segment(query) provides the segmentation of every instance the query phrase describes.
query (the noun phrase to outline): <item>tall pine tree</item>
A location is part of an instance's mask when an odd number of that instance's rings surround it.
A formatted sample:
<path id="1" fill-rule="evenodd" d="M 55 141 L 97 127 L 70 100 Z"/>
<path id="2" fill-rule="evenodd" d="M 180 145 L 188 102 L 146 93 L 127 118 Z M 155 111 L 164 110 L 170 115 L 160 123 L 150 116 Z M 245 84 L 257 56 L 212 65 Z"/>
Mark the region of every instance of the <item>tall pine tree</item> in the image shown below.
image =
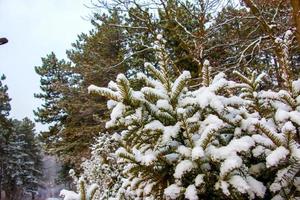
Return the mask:
<path id="1" fill-rule="evenodd" d="M 51 124 L 48 131 L 41 134 L 45 145 L 49 152 L 56 154 L 61 158 L 64 164 L 74 167 L 78 169 L 83 157 L 88 157 L 90 151 L 88 147 L 96 135 L 104 129 L 104 125 L 103 121 L 107 117 L 105 104 L 102 97 L 88 95 L 87 88 L 90 84 L 96 81 L 100 85 L 106 85 L 112 77 L 115 77 L 117 73 L 124 71 L 125 65 L 112 66 L 118 63 L 122 60 L 123 53 L 122 32 L 117 28 L 111 28 L 110 24 L 120 23 L 120 19 L 117 13 L 113 12 L 110 16 L 104 15 L 98 16 L 96 15 L 92 22 L 95 28 L 87 34 L 81 34 L 78 39 L 73 45 L 74 48 L 68 51 L 67 54 L 72 63 L 67 63 L 62 60 L 60 61 L 52 54 L 42 59 L 43 63 L 42 66 L 36 67 L 36 71 L 41 77 L 41 85 L 42 93 L 34 95 L 45 103 L 35 113 L 38 121 L 47 124 Z"/>
<path id="2" fill-rule="evenodd" d="M 10 132 L 12 127 L 11 126 L 10 120 L 8 118 L 9 113 L 11 109 L 10 103 L 10 99 L 7 92 L 8 88 L 3 82 L 5 80 L 5 76 L 1 74 L 0 83 L 0 156 L 0 193 L 3 189 L 3 179 L 5 175 L 6 171 L 5 160 L 7 159 L 7 155 L 5 152 L 5 150 Z M 0 194 L 0 198 L 1 200 L 1 196 Z"/>

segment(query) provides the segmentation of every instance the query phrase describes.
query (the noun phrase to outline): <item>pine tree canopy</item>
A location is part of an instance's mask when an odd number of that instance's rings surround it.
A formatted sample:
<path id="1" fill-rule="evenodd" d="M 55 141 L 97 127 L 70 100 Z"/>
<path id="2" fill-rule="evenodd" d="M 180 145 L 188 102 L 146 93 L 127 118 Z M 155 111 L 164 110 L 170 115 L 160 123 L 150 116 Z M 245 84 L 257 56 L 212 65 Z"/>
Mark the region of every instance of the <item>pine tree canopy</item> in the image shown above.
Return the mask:
<path id="1" fill-rule="evenodd" d="M 169 76 L 168 68 L 171 64 L 167 62 L 169 58 L 164 48 L 166 41 L 159 35 L 156 43 L 158 64 L 156 67 L 149 63 L 145 63 L 147 74 L 139 73 L 133 78 L 141 83 L 138 89 L 131 86 L 131 78 L 127 78 L 124 74 L 119 74 L 115 82 L 110 82 L 108 87 L 89 86 L 89 92 L 103 96 L 109 99 L 107 105 L 110 110 L 110 120 L 106 122 L 106 128 L 115 132 L 111 140 L 101 135 L 98 142 L 93 148 L 93 155 L 90 161 L 84 162 L 85 172 L 83 176 L 95 181 L 103 187 L 97 190 L 99 198 L 111 197 L 119 199 L 264 199 L 291 197 L 298 197 L 299 187 L 297 183 L 300 167 L 299 136 L 297 132 L 299 128 L 299 108 L 300 80 L 291 81 L 291 90 L 264 90 L 260 88 L 266 75 L 253 72 L 249 78 L 235 70 L 236 81 L 229 81 L 222 72 L 211 78 L 209 67 L 210 63 L 206 60 L 203 69 L 203 84 L 197 89 L 191 89 L 188 83 L 191 79 L 190 72 L 184 71 L 175 79 Z M 111 180 L 101 170 L 112 168 L 116 162 L 121 164 L 116 175 L 123 178 Z M 104 148 L 115 143 L 114 150 L 109 153 Z M 114 186 L 110 185 L 102 186 L 109 180 Z M 63 194 L 68 199 L 69 193 L 65 190 Z M 108 171 L 110 176 L 114 176 L 114 171 Z M 81 189 L 78 195 L 84 194 Z"/>
<path id="2" fill-rule="evenodd" d="M 1 82 L 5 80 L 5 76 L 3 75 L 0 80 L 0 153 L 0 191 L 4 191 L 8 200 L 13 199 L 19 199 L 30 196 L 33 200 L 38 193 L 38 181 L 41 176 L 41 164 L 40 149 L 35 135 L 34 124 L 29 118 L 25 118 L 21 121 L 14 119 L 15 120 L 9 118 L 10 104 L 10 99 L 7 92 L 8 87 Z"/>
<path id="3" fill-rule="evenodd" d="M 95 14 L 90 18 L 94 28 L 88 33 L 79 35 L 77 40 L 67 52 L 69 62 L 57 59 L 54 52 L 42 59 L 42 65 L 35 68 L 40 77 L 41 93 L 35 96 L 44 102 L 35 112 L 37 121 L 50 125 L 48 130 L 40 134 L 47 152 L 57 155 L 64 164 L 64 169 L 72 168 L 69 175 L 74 181 L 76 191 L 62 190 L 61 194 L 65 199 L 191 199 L 296 199 L 300 197 L 299 177 L 300 163 L 299 141 L 300 111 L 300 68 L 299 23 L 298 16 L 299 6 L 295 1 L 267 0 L 220 1 L 216 0 L 185 1 L 177 0 L 125 1 L 113 0 L 108 2 L 100 0 L 95 3 Z"/>

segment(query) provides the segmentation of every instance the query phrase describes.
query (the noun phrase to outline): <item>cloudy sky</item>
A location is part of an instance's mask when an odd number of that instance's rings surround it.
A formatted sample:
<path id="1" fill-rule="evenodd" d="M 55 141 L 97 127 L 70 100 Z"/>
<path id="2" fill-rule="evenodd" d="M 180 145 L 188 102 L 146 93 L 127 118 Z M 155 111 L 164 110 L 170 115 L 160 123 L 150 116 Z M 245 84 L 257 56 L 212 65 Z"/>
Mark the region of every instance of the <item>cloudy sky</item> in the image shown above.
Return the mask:
<path id="1" fill-rule="evenodd" d="M 34 118 L 32 110 L 37 108 L 41 102 L 34 98 L 33 94 L 39 92 L 39 78 L 35 73 L 34 66 L 40 66 L 42 62 L 40 58 L 53 51 L 57 54 L 58 58 L 65 58 L 65 51 L 71 47 L 71 43 L 75 41 L 78 35 L 82 32 L 88 32 L 92 27 L 89 22 L 88 19 L 92 11 L 84 5 L 90 5 L 90 0 L 0 0 L 0 37 L 7 37 L 10 43 L 0 46 L 0 74 L 4 73 L 7 78 L 5 82 L 9 88 L 9 94 L 12 99 L 11 104 L 12 108 L 11 117 L 21 119 L 25 117 Z M 37 130 L 45 129 L 45 127 L 37 123 Z"/>

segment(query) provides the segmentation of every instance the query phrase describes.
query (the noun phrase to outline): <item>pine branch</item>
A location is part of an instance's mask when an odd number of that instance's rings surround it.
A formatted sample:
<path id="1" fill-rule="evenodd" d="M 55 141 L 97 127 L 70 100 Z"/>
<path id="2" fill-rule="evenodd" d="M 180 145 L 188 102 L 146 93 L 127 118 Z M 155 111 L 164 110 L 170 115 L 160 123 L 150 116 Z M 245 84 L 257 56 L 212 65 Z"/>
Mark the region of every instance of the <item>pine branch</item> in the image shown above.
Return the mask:
<path id="1" fill-rule="evenodd" d="M 208 87 L 210 85 L 211 81 L 211 68 L 210 64 L 208 60 L 205 60 L 203 64 L 202 73 L 202 81 L 204 86 Z"/>
<path id="2" fill-rule="evenodd" d="M 80 178 L 79 182 L 80 196 L 80 200 L 87 200 L 86 193 L 85 180 L 84 182 L 83 178 Z"/>
<path id="3" fill-rule="evenodd" d="M 278 147 L 282 146 L 283 144 L 283 143 L 279 137 L 275 135 L 277 133 L 273 133 L 271 130 L 261 123 L 257 123 L 256 125 L 255 123 L 255 127 L 268 137 L 268 138 L 272 140 L 273 143 Z"/>
<path id="4" fill-rule="evenodd" d="M 151 64 L 149 63 L 145 63 L 145 67 L 150 73 L 153 77 L 157 79 L 164 85 L 168 82 L 168 81 L 162 73 L 158 70 Z"/>
<path id="5" fill-rule="evenodd" d="M 175 81 L 173 84 L 171 91 L 171 101 L 174 106 L 177 103 L 179 95 L 181 94 L 183 90 L 186 86 L 187 81 L 191 78 L 190 72 L 184 71 Z"/>
<path id="6" fill-rule="evenodd" d="M 89 93 L 95 93 L 110 99 L 115 101 L 119 101 L 121 100 L 119 95 L 118 95 L 113 91 L 107 88 L 102 87 L 98 87 L 94 85 L 90 85 L 88 88 Z"/>

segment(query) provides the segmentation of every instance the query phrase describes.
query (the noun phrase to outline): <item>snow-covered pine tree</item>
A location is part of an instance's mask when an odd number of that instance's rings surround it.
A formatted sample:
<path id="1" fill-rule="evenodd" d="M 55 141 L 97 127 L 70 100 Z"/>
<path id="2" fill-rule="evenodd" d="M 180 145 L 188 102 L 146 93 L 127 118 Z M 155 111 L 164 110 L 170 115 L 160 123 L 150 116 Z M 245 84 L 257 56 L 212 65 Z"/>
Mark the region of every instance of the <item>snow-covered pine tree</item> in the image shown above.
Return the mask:
<path id="1" fill-rule="evenodd" d="M 189 72 L 185 71 L 173 82 L 168 73 L 169 64 L 166 55 L 160 47 L 158 67 L 146 62 L 146 66 L 149 76 L 141 73 L 135 78 L 143 82 L 142 87 L 134 90 L 127 78 L 121 74 L 117 78 L 117 82 L 111 82 L 107 88 L 101 88 L 94 86 L 89 87 L 89 92 L 94 92 L 109 98 L 108 106 L 111 110 L 111 120 L 106 123 L 107 128 L 117 127 L 120 131 L 119 138 L 120 146 L 116 152 L 120 161 L 125 164 L 124 173 L 126 177 L 122 187 L 136 194 L 136 198 L 151 199 L 237 199 L 274 198 L 295 197 L 299 195 L 298 177 L 299 169 L 299 141 L 298 136 L 300 115 L 299 110 L 299 80 L 293 82 L 292 91 L 264 91 L 260 90 L 259 84 L 263 75 L 256 76 L 254 73 L 250 79 L 237 73 L 241 79 L 241 83 L 226 80 L 225 75 L 221 73 L 214 77 L 213 81 L 206 81 L 204 86 L 194 91 L 188 90 L 187 83 L 190 77 Z"/>
<path id="2" fill-rule="evenodd" d="M 244 85 L 242 92 L 240 96 L 249 101 L 248 111 L 255 117 L 256 122 L 252 122 L 252 126 L 254 123 L 255 129 L 247 131 L 252 132 L 252 137 L 255 141 L 256 145 L 252 152 L 254 158 L 250 168 L 255 172 L 257 178 L 264 180 L 265 185 L 270 185 L 269 190 L 270 196 L 275 196 L 274 199 L 278 199 L 295 198 L 300 196 L 299 185 L 300 159 L 299 143 L 300 107 L 299 100 L 300 96 L 300 80 L 291 81 L 291 91 L 281 90 L 279 92 L 271 91 L 260 91 L 259 88 L 261 79 L 267 74 L 262 74 L 256 77 L 254 72 L 250 80 L 237 72 L 236 73 L 242 81 Z M 276 175 L 275 180 L 273 177 L 275 173 Z"/>
<path id="3" fill-rule="evenodd" d="M 42 174 L 41 171 L 41 161 L 40 148 L 38 144 L 37 140 L 35 136 L 35 125 L 30 119 L 26 117 L 26 118 L 22 119 L 22 121 L 14 120 L 14 127 L 17 134 L 23 135 L 24 145 L 22 148 L 23 153 L 28 154 L 25 158 L 27 159 L 23 162 L 27 164 L 25 169 L 26 173 L 24 179 L 24 188 L 25 194 L 27 194 L 33 198 L 34 199 L 38 192 L 38 181 Z"/>
<path id="4" fill-rule="evenodd" d="M 114 198 L 121 199 L 125 195 L 124 191 L 120 190 L 122 183 L 123 178 L 122 173 L 124 165 L 118 162 L 118 158 L 114 153 L 118 147 L 118 143 L 115 138 L 108 133 L 101 133 L 97 138 L 95 144 L 91 148 L 91 158 L 82 163 L 82 167 L 83 171 L 82 176 L 86 178 L 88 184 L 96 183 L 100 187 L 95 195 L 95 199 L 106 199 L 114 197 Z"/>
<path id="5" fill-rule="evenodd" d="M 20 199 L 29 196 L 34 199 L 37 194 L 38 184 L 38 179 L 41 174 L 39 170 L 39 158 L 38 149 L 34 141 L 33 123 L 29 119 L 25 118 L 23 121 L 13 120 L 13 131 L 10 136 L 5 147 L 4 151 L 8 158 L 6 160 L 6 170 L 4 182 L 6 194 L 8 199 Z"/>

